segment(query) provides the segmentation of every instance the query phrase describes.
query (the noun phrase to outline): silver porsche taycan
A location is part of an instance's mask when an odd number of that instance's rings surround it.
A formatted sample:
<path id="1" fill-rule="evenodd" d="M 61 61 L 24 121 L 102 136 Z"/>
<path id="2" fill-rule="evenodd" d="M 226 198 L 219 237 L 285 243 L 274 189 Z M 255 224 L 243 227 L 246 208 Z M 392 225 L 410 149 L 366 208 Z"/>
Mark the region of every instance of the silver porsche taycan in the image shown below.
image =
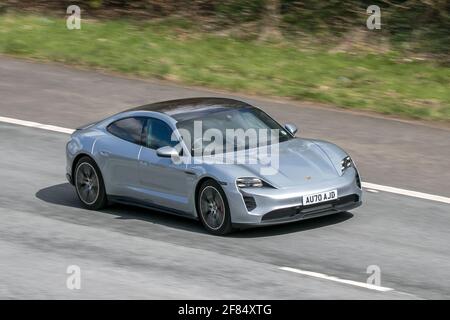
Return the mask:
<path id="1" fill-rule="evenodd" d="M 329 142 L 296 137 L 297 129 L 292 123 L 282 126 L 260 109 L 238 100 L 219 98 L 191 98 L 155 103 L 128 110 L 76 130 L 67 144 L 67 178 L 74 186 L 81 203 L 89 209 L 98 210 L 113 202 L 141 206 L 200 220 L 206 229 L 213 234 L 225 234 L 237 228 L 285 223 L 346 211 L 361 206 L 361 183 L 357 168 L 348 154 L 336 145 Z"/>

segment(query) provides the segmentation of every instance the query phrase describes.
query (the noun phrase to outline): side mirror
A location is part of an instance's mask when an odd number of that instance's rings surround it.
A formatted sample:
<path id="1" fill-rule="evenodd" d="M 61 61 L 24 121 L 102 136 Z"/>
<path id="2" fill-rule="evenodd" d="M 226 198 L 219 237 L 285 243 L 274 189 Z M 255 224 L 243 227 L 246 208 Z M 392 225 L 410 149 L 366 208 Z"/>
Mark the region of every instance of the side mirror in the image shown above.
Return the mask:
<path id="1" fill-rule="evenodd" d="M 297 126 L 291 123 L 288 123 L 284 125 L 285 129 L 293 136 L 295 136 L 295 135 L 298 131 L 298 130 Z"/>
<path id="2" fill-rule="evenodd" d="M 169 146 L 165 146 L 156 150 L 157 155 L 160 157 L 168 158 L 177 157 L 179 156 L 179 152 L 174 148 Z"/>

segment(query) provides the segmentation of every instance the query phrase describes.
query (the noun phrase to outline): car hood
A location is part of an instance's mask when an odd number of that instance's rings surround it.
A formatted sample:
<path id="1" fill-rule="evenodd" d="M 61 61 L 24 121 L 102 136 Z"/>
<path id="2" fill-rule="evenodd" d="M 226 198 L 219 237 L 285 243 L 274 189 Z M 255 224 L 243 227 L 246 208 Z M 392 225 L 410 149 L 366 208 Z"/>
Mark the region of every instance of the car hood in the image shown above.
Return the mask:
<path id="1" fill-rule="evenodd" d="M 330 160 L 330 156 L 317 144 L 311 140 L 303 139 L 294 139 L 278 144 L 279 150 L 278 164 L 276 159 L 272 158 L 270 164 L 276 170 L 268 170 L 267 161 L 265 164 L 263 159 L 258 157 L 257 163 L 249 164 L 239 164 L 240 168 L 248 172 L 248 175 L 253 176 L 260 177 L 273 186 L 279 188 L 298 186 L 307 183 L 315 183 L 336 178 L 340 176 L 335 164 Z"/>

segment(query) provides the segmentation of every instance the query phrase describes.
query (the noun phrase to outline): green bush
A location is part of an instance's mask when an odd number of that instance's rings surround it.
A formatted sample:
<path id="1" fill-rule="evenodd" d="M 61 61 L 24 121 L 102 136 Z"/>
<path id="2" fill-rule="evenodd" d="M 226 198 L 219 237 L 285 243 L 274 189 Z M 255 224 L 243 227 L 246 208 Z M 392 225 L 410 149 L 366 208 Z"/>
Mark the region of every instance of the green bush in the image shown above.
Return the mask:
<path id="1" fill-rule="evenodd" d="M 215 10 L 218 15 L 228 19 L 233 22 L 246 22 L 253 21 L 257 20 L 261 18 L 264 11 L 265 4 L 265 0 L 249 0 L 245 1 L 239 0 L 227 0 L 223 1 L 216 1 L 218 2 L 215 6 Z"/>
<path id="2" fill-rule="evenodd" d="M 365 30 L 365 23 L 368 16 L 366 12 L 367 7 L 374 4 L 380 6 L 381 14 L 382 30 L 376 31 L 378 35 L 382 35 L 389 39 L 392 44 L 414 51 L 423 52 L 448 56 L 450 51 L 450 1 L 446 0 L 330 0 L 326 1 L 308 0 L 278 0 L 278 9 L 281 20 L 280 26 L 286 35 L 297 37 L 301 34 L 316 36 L 325 36 L 324 40 L 328 41 L 329 36 L 337 38 L 344 36 L 356 29 Z M 253 21 L 264 21 L 268 0 L 20 0 L 3 0 L 7 5 L 20 8 L 46 10 L 53 9 L 60 13 L 70 4 L 76 4 L 81 6 L 83 14 L 95 16 L 98 12 L 102 18 L 110 16 L 121 16 L 141 18 L 146 15 L 150 18 L 174 15 L 193 16 L 195 23 L 201 26 L 206 22 L 202 18 L 215 22 L 214 29 L 228 28 L 232 25 Z"/>

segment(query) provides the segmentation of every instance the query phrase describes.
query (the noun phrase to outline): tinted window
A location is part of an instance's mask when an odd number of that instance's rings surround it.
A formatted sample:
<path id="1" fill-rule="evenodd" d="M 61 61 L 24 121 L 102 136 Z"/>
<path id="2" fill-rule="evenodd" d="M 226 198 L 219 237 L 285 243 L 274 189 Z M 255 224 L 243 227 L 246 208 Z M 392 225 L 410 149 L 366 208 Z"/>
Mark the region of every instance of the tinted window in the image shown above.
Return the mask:
<path id="1" fill-rule="evenodd" d="M 120 138 L 133 143 L 137 144 L 141 144 L 142 140 L 142 135 L 143 129 L 145 122 L 145 118 L 126 118 L 117 121 L 109 125 L 107 129 L 110 133 Z"/>
<path id="2" fill-rule="evenodd" d="M 178 144 L 178 141 L 171 141 L 173 130 L 164 121 L 152 118 L 149 118 L 144 132 L 147 147 L 153 149 L 157 149 L 166 146 L 171 146 L 173 147 Z"/>

